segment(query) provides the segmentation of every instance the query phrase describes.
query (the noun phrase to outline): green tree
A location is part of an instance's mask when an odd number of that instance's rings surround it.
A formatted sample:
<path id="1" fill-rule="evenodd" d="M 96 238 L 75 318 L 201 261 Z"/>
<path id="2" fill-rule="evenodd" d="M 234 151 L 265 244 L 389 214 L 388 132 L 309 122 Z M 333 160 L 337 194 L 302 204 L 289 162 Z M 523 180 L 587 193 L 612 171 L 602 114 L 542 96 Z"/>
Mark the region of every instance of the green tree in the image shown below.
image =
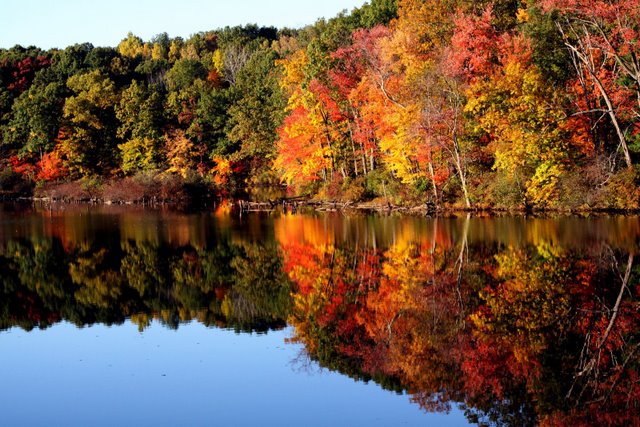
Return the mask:
<path id="1" fill-rule="evenodd" d="M 228 92 L 211 86 L 210 84 L 199 80 L 194 86 L 197 94 L 197 99 L 192 122 L 187 130 L 187 134 L 197 145 L 201 163 L 215 156 L 225 156 L 234 150 L 230 147 L 225 133 L 225 129 L 227 125 L 229 110 Z"/>
<path id="2" fill-rule="evenodd" d="M 228 137 L 237 150 L 233 158 L 246 164 L 252 176 L 258 177 L 270 168 L 275 154 L 275 143 L 277 136 L 277 129 L 282 123 L 286 101 L 279 83 L 281 77 L 273 66 L 277 56 L 271 49 L 257 52 L 237 76 L 236 84 L 232 89 L 233 101 L 229 108 Z"/>
<path id="3" fill-rule="evenodd" d="M 205 79 L 207 75 L 207 70 L 200 61 L 193 59 L 179 59 L 167 73 L 166 78 L 168 89 L 172 92 L 177 92 L 185 89 L 192 85 L 197 79 Z"/>
<path id="4" fill-rule="evenodd" d="M 397 0 L 372 0 L 369 2 L 364 4 L 362 7 L 354 9 L 351 14 L 359 27 L 366 28 L 372 28 L 378 25 L 386 25 L 390 23 L 390 21 L 397 17 Z"/>
<path id="5" fill-rule="evenodd" d="M 65 86 L 57 81 L 44 85 L 34 84 L 14 101 L 12 108 L 12 117 L 5 129 L 5 142 L 20 148 L 21 154 L 33 153 L 42 156 L 53 149 L 55 139 L 58 133 L 66 91 Z"/>
<path id="6" fill-rule="evenodd" d="M 126 142 L 118 146 L 122 156 L 121 170 L 125 173 L 129 173 L 141 170 L 150 170 L 155 169 L 159 166 L 160 158 L 160 149 L 162 142 L 161 128 L 162 124 L 162 96 L 158 88 L 153 86 L 148 88 L 134 80 L 129 87 L 122 92 L 119 103 L 115 108 L 116 117 L 120 123 L 117 133 L 118 137 Z"/>
<path id="7" fill-rule="evenodd" d="M 67 86 L 75 94 L 66 99 L 64 107 L 64 115 L 65 123 L 68 128 L 68 134 L 61 142 L 66 164 L 73 176 L 102 175 L 113 169 L 116 162 L 116 124 L 114 107 L 118 100 L 115 85 L 110 78 L 97 69 L 86 73 L 75 75 L 69 78 Z"/>

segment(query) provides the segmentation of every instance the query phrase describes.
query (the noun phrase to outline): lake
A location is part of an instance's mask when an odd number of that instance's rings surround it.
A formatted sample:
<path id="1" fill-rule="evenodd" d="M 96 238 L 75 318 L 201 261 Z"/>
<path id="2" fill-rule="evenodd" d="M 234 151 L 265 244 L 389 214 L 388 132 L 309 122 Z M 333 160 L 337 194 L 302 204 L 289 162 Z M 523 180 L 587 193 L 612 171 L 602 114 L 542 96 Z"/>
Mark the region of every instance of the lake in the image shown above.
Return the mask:
<path id="1" fill-rule="evenodd" d="M 202 213 L 135 207 L 74 205 L 37 206 L 0 203 L 0 423 L 4 426 L 205 426 L 218 425 L 337 426 L 454 425 L 640 425 L 640 318 L 639 217 L 491 217 L 463 215 L 453 219 L 334 213 L 235 213 L 226 206 Z"/>

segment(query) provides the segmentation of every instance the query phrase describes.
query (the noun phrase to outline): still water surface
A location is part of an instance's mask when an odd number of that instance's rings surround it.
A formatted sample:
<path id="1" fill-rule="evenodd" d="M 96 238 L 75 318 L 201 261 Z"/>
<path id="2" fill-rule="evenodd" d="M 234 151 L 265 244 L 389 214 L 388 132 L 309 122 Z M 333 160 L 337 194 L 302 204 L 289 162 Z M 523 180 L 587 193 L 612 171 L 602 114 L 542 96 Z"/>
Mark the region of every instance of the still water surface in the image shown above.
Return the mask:
<path id="1" fill-rule="evenodd" d="M 191 213 L 116 207 L 24 207 L 0 204 L 0 424 L 9 426 L 154 425 L 530 425 L 637 425 L 640 421 L 640 341 L 639 267 L 640 221 L 637 217 L 554 218 L 428 218 L 369 216 L 265 214 L 239 215 L 225 211 Z"/>

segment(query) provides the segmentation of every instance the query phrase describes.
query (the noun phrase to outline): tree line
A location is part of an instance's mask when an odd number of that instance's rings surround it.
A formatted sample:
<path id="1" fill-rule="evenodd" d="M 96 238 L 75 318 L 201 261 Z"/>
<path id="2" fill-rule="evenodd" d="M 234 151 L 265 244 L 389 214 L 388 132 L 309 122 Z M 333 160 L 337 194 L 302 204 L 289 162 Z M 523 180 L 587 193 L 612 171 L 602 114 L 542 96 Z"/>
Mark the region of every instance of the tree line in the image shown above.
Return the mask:
<path id="1" fill-rule="evenodd" d="M 300 29 L 277 29 L 249 25 L 198 33 L 185 40 L 161 34 L 146 42 L 131 33 L 114 48 L 79 44 L 60 50 L 17 47 L 0 50 L 0 192 L 42 191 L 70 181 L 84 189 L 109 187 L 114 182 L 124 182 L 124 192 L 169 181 L 199 186 L 204 192 L 224 196 L 259 188 L 286 187 L 287 193 L 354 201 L 377 198 L 393 204 L 432 203 L 438 206 L 543 209 L 635 209 L 640 207 L 637 166 L 640 101 L 640 62 L 638 52 L 640 1 L 533 0 L 373 0 L 364 6 Z"/>

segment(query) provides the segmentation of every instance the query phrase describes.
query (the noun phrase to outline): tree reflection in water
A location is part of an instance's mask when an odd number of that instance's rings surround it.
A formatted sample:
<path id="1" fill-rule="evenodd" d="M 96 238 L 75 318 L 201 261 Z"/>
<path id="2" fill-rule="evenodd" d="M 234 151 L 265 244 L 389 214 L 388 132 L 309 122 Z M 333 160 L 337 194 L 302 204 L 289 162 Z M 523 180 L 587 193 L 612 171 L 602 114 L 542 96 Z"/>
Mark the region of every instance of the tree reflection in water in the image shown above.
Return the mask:
<path id="1" fill-rule="evenodd" d="M 43 328 L 65 319 L 79 326 L 96 323 L 115 324 L 130 320 L 142 330 L 155 318 L 172 328 L 191 320 L 239 331 L 265 331 L 291 324 L 294 328 L 293 341 L 304 344 L 307 356 L 324 367 L 410 395 L 410 399 L 427 411 L 448 411 L 452 405 L 462 405 L 469 419 L 479 423 L 515 425 L 636 425 L 640 423 L 639 368 L 640 313 L 637 252 L 640 229 L 638 218 L 554 219 L 473 218 L 443 219 L 283 215 L 237 218 L 225 214 L 185 214 L 128 210 L 7 212 L 0 215 L 0 327 Z"/>

